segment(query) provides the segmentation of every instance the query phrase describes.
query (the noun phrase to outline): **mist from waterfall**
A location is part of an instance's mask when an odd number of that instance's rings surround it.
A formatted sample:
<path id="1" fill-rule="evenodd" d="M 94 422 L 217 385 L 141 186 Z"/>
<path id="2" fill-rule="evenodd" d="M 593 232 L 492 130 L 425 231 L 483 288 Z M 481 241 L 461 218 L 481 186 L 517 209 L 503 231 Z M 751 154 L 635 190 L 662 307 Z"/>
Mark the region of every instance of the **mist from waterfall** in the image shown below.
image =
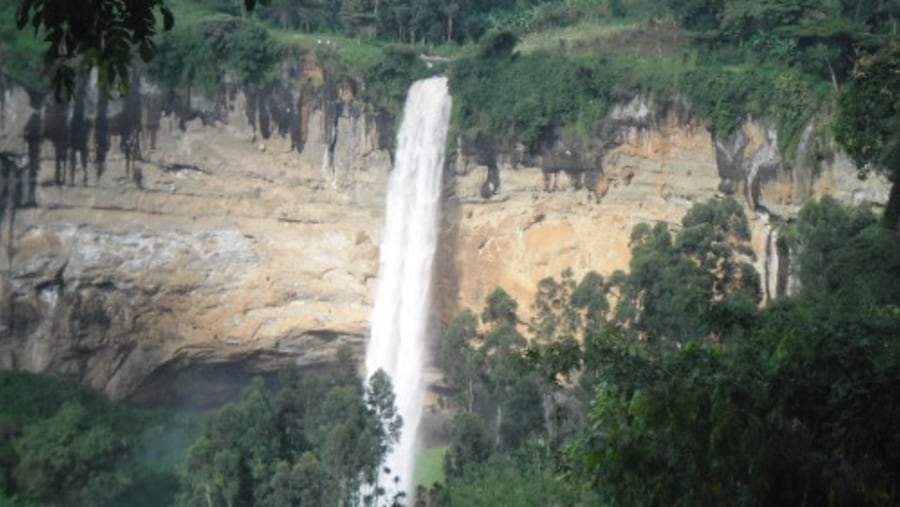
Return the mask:
<path id="1" fill-rule="evenodd" d="M 429 311 L 433 259 L 437 244 L 442 173 L 451 102 L 445 76 L 416 81 L 409 90 L 400 127 L 395 162 L 388 184 L 385 224 L 380 247 L 379 279 L 371 320 L 371 333 L 366 352 L 366 371 L 368 377 L 381 368 L 392 378 L 398 411 L 403 419 L 401 438 L 387 458 L 385 466 L 391 469 L 391 474 L 381 474 L 380 485 L 389 497 L 398 489 L 412 496 L 417 452 L 416 438 L 424 397 L 423 373 L 426 360 L 426 330 Z M 394 483 L 393 476 L 399 476 L 399 483 Z"/>

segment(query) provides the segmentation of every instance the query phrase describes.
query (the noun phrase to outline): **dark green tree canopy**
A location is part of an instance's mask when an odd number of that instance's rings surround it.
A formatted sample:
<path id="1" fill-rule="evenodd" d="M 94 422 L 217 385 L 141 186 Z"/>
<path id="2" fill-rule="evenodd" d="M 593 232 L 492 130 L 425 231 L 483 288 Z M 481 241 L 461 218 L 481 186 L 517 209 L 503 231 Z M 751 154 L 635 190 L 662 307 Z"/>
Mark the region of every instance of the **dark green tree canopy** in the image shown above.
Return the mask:
<path id="1" fill-rule="evenodd" d="M 835 130 L 837 139 L 845 148 L 859 166 L 871 165 L 890 174 L 895 178 L 900 171 L 900 141 L 897 134 L 900 127 L 900 40 L 873 55 L 860 58 L 852 80 L 839 99 L 839 109 Z"/>
<path id="2" fill-rule="evenodd" d="M 896 229 L 900 226 L 900 134 L 900 46 L 900 38 L 875 54 L 861 57 L 850 84 L 841 95 L 838 102 L 838 113 L 835 123 L 835 135 L 837 140 L 854 160 L 864 174 L 871 168 L 886 175 L 893 184 L 884 217 L 884 225 Z"/>
<path id="3" fill-rule="evenodd" d="M 108 90 L 117 89 L 121 92 L 128 87 L 130 70 L 135 53 L 146 63 L 156 55 L 155 35 L 161 31 L 170 31 L 176 20 L 166 0 L 22 0 L 16 12 L 16 24 L 21 29 L 29 28 L 49 43 L 44 57 L 50 69 L 52 86 L 58 98 L 69 97 L 74 92 L 76 75 L 80 71 L 97 68 L 100 85 Z M 243 0 L 245 8 L 251 10 L 256 6 L 257 0 Z M 258 0 L 261 4 L 268 4 L 270 0 Z"/>
<path id="4" fill-rule="evenodd" d="M 107 0 L 103 1 L 83 0 L 23 0 L 16 13 L 16 21 L 19 28 L 29 27 L 49 43 L 45 56 L 47 64 L 51 67 L 53 86 L 58 97 L 71 95 L 74 90 L 76 73 L 81 68 L 97 68 L 100 82 L 108 88 L 125 89 L 129 81 L 129 71 L 135 50 L 145 62 L 150 60 L 155 53 L 155 45 L 152 39 L 159 29 L 170 30 L 174 24 L 174 16 L 164 0 Z"/>

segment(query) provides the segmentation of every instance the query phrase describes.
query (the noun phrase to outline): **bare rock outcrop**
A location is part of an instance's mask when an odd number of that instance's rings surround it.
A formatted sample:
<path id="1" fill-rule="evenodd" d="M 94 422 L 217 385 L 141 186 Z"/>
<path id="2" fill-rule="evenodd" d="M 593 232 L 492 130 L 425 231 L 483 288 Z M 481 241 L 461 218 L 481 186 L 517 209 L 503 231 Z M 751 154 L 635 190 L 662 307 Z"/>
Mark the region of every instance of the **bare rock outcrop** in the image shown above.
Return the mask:
<path id="1" fill-rule="evenodd" d="M 730 139 L 719 139 L 677 102 L 659 108 L 638 98 L 612 109 L 608 121 L 608 137 L 597 144 L 602 150 L 593 152 L 557 144 L 531 158 L 501 147 L 491 160 L 500 165 L 498 191 L 487 200 L 481 198 L 481 188 L 492 177 L 490 168 L 465 152 L 458 156 L 466 162 L 451 165 L 454 182 L 447 201 L 437 286 L 453 290 L 439 291 L 443 320 L 462 308 L 481 308 L 487 294 L 500 285 L 523 305 L 522 313 L 527 318 L 538 280 L 550 276 L 558 277 L 563 269 L 572 268 L 578 278 L 592 269 L 606 275 L 616 270 L 627 270 L 630 259 L 629 239 L 633 226 L 641 222 L 665 222 L 677 230 L 684 215 L 695 202 L 731 196 L 743 205 L 750 221 L 757 268 L 763 278 L 765 300 L 777 297 L 775 264 L 786 268 L 787 258 L 778 259 L 771 242 L 775 219 L 791 220 L 806 200 L 831 195 L 846 203 L 882 205 L 887 199 L 888 183 L 883 177 L 858 178 L 857 168 L 833 146 L 828 146 L 828 157 L 813 153 L 812 125 L 805 131 L 792 161 L 786 161 L 778 149 L 777 133 L 760 122 L 748 119 Z M 552 173 L 554 186 L 547 187 L 547 174 Z"/>
<path id="2" fill-rule="evenodd" d="M 313 91 L 302 77 L 296 86 L 280 86 L 267 95 L 235 88 L 215 102 L 197 98 L 168 110 L 154 86 L 140 82 L 138 100 L 104 101 L 87 94 L 82 116 L 90 126 L 91 165 L 102 159 L 103 172 L 91 171 L 87 188 L 69 172 L 61 183 L 53 169 L 60 140 L 86 139 L 49 128 L 43 99 L 14 86 L 0 86 L 0 150 L 14 154 L 19 168 L 16 178 L 0 180 L 18 207 L 4 206 L 0 255 L 0 367 L 65 373 L 116 398 L 157 400 L 200 389 L 214 393 L 236 376 L 276 371 L 288 364 L 316 367 L 329 364 L 342 343 L 363 354 L 377 273 L 386 184 L 392 159 L 393 119 L 364 112 L 352 82 L 334 82 Z M 810 156 L 814 140 L 802 141 L 792 162 L 784 161 L 777 147 L 777 135 L 762 123 L 748 120 L 732 138 L 720 140 L 693 118 L 682 104 L 657 107 L 638 98 L 611 111 L 608 131 L 589 149 L 557 142 L 530 156 L 515 146 L 480 145 L 463 152 L 448 166 L 435 281 L 435 321 L 444 321 L 461 308 L 480 309 L 488 292 L 501 285 L 520 302 L 525 318 L 538 281 L 572 267 L 577 277 L 593 269 L 604 274 L 629 267 L 631 230 L 637 223 L 664 221 L 675 227 L 694 202 L 731 195 L 743 203 L 750 217 L 759 273 L 768 273 L 785 259 L 771 261 L 774 216 L 791 217 L 805 200 L 830 193 L 848 202 L 883 202 L 888 186 L 875 177 L 861 182 L 845 156 Z M 36 206 L 22 207 L 23 189 L 33 189 Z M 72 123 L 75 105 L 61 118 Z"/>
<path id="3" fill-rule="evenodd" d="M 217 365 L 244 374 L 272 372 L 291 364 L 314 367 L 331 363 L 340 344 L 349 344 L 360 354 L 367 336 L 369 311 L 378 262 L 378 244 L 383 212 L 383 196 L 390 165 L 390 152 L 381 146 L 383 121 L 353 110 L 353 102 L 341 103 L 335 112 L 327 179 L 321 165 L 309 166 L 288 135 L 263 137 L 242 111 L 247 96 L 238 92 L 228 115 L 219 119 L 161 116 L 155 127 L 153 145 L 145 142 L 128 175 L 123 150 L 111 149 L 101 178 L 91 175 L 89 186 L 57 184 L 53 168 L 54 146 L 49 138 L 40 142 L 41 171 L 35 184 L 37 207 L 17 207 L 14 222 L 4 221 L 0 259 L 0 367 L 65 373 L 115 398 L 134 397 L 150 401 L 171 395 L 173 382 L 188 382 L 181 389 L 216 389 L 183 372 L 193 369 L 215 370 Z M 22 118 L 41 113 L 41 108 L 15 89 L 6 92 L 2 148 L 27 160 Z M 321 131 L 313 124 L 305 141 L 310 152 L 315 149 Z M 141 134 L 147 134 L 146 115 L 139 125 Z M 308 118 L 325 114 L 314 108 Z M 121 111 L 121 101 L 110 106 Z"/>

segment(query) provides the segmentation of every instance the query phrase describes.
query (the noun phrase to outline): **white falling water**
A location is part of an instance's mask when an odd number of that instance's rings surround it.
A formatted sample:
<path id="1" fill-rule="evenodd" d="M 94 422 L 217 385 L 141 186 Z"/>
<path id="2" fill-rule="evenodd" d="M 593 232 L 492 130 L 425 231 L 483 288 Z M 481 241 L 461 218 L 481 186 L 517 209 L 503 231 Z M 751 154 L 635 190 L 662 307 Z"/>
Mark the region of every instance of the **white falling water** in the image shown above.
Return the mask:
<path id="1" fill-rule="evenodd" d="M 396 486 L 411 497 L 415 469 L 416 435 L 421 414 L 424 389 L 422 378 L 426 355 L 425 336 L 429 305 L 433 257 L 436 248 L 439 207 L 444 152 L 451 102 L 448 92 L 446 78 L 437 77 L 415 82 L 409 91 L 400 128 L 394 168 L 389 180 L 385 226 L 380 247 L 379 279 L 371 322 L 371 332 L 366 355 L 367 377 L 382 368 L 393 380 L 398 411 L 403 419 L 401 437 L 384 465 L 391 469 L 391 477 L 382 476 L 381 485 L 390 494 L 395 488 L 392 477 L 399 475 L 401 481 Z"/>
<path id="2" fill-rule="evenodd" d="M 774 227 L 770 226 L 767 239 L 766 254 L 766 289 L 768 302 L 774 301 L 778 296 L 779 264 L 779 255 L 777 243 L 778 239 L 778 230 Z"/>

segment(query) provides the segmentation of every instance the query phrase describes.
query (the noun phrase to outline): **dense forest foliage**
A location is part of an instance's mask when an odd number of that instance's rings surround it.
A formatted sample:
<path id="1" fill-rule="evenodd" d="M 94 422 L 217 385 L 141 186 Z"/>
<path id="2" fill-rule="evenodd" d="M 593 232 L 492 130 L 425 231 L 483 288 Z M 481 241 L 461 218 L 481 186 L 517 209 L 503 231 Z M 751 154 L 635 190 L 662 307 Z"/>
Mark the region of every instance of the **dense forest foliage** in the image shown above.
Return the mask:
<path id="1" fill-rule="evenodd" d="M 111 403 L 73 383 L 20 372 L 0 372 L 0 505 L 12 507 L 45 506 L 155 506 L 251 506 L 400 505 L 403 494 L 374 487 L 380 474 L 391 473 L 380 465 L 385 455 L 398 438 L 403 422 L 396 413 L 391 381 L 382 371 L 375 374 L 364 387 L 348 349 L 341 350 L 336 368 L 326 374 L 304 374 L 295 370 L 286 371 L 273 386 L 266 386 L 259 378 L 246 388 L 240 398 L 209 414 L 133 408 L 124 404 Z"/>
<path id="2" fill-rule="evenodd" d="M 510 23 L 508 32 L 521 39 L 521 43 L 491 48 L 468 56 L 456 66 L 453 85 L 460 125 L 478 135 L 487 132 L 521 142 L 534 149 L 568 133 L 569 141 L 584 141 L 603 133 L 598 127 L 611 105 L 638 95 L 667 102 L 681 95 L 717 135 L 730 135 L 746 117 L 764 118 L 778 126 L 783 149 L 792 147 L 810 119 L 831 109 L 832 96 L 849 80 L 860 56 L 875 53 L 897 42 L 896 16 L 900 15 L 900 2 L 828 2 L 797 0 L 760 1 L 742 0 L 670 0 L 655 8 L 624 0 L 619 2 L 585 2 L 566 8 L 567 17 L 553 16 L 553 9 L 533 10 L 527 22 Z M 539 38 L 533 30 L 550 25 L 557 29 L 541 29 Z M 483 45 L 495 44 L 488 36 Z"/>
<path id="3" fill-rule="evenodd" d="M 519 321 L 516 302 L 500 289 L 491 294 L 480 317 L 466 311 L 453 320 L 444 334 L 438 357 L 454 390 L 448 401 L 458 409 L 445 459 L 446 481 L 421 496 L 424 505 L 447 506 L 634 505 L 659 506 L 684 505 L 895 505 L 899 500 L 900 400 L 897 395 L 900 367 L 900 241 L 865 208 L 847 208 L 830 199 L 808 203 L 783 239 L 796 256 L 798 292 L 760 310 L 759 280 L 751 267 L 746 218 L 737 203 L 727 200 L 695 205 L 676 232 L 662 224 L 636 226 L 632 236 L 633 257 L 627 274 L 620 271 L 607 278 L 591 272 L 578 281 L 568 271 L 540 282 L 529 323 Z"/>
<path id="4" fill-rule="evenodd" d="M 900 400 L 897 395 L 900 365 L 900 240 L 865 207 L 846 207 L 828 198 L 806 204 L 796 221 L 785 227 L 782 248 L 792 252 L 795 293 L 760 309 L 760 280 L 753 269 L 747 220 L 736 201 L 720 200 L 695 205 L 677 227 L 642 224 L 633 229 L 630 270 L 605 277 L 592 271 L 577 281 L 570 270 L 540 282 L 528 323 L 520 319 L 519 304 L 500 288 L 490 294 L 480 315 L 465 310 L 448 324 L 434 353 L 447 383 L 442 402 L 454 416 L 448 426 L 439 481 L 414 493 L 373 489 L 383 457 L 402 431 L 388 377 L 376 373 L 364 387 L 346 350 L 330 374 L 287 371 L 273 387 L 254 381 L 238 400 L 208 415 L 176 416 L 163 411 L 139 411 L 108 402 L 68 383 L 16 372 L 0 375 L 0 506 L 220 505 L 348 505 L 487 506 L 604 505 L 617 506 L 820 505 L 893 506 L 900 500 Z"/>
<path id="5" fill-rule="evenodd" d="M 134 50 L 149 61 L 136 65 L 171 93 L 209 93 L 226 82 L 261 89 L 273 84 L 286 57 L 313 57 L 335 77 L 361 79 L 369 105 L 397 112 L 408 83 L 430 72 L 418 54 L 447 56 L 454 100 L 454 127 L 462 137 L 522 144 L 535 153 L 559 138 L 593 151 L 608 142 L 604 121 L 613 105 L 640 96 L 656 102 L 684 101 L 716 136 L 731 136 L 747 116 L 777 125 L 782 151 L 790 161 L 802 131 L 812 123 L 818 134 L 812 157 L 834 149 L 831 133 L 864 171 L 881 170 L 895 181 L 882 226 L 870 209 L 843 206 L 829 199 L 809 203 L 782 231 L 780 248 L 791 253 L 795 293 L 761 309 L 759 275 L 753 270 L 747 219 L 735 201 L 721 200 L 696 205 L 677 227 L 648 223 L 634 228 L 630 269 L 606 277 L 590 272 L 578 281 L 570 271 L 540 282 L 528 323 L 521 320 L 518 303 L 500 288 L 491 294 L 482 313 L 463 312 L 447 325 L 436 351 L 448 388 L 443 402 L 453 414 L 441 467 L 444 480 L 415 494 L 415 506 L 676 505 L 824 505 L 889 506 L 900 504 L 900 245 L 896 232 L 900 217 L 900 50 L 897 0 L 270 0 L 248 13 L 241 0 L 148 0 L 150 30 L 144 30 L 106 71 L 111 89 L 126 82 Z M 330 375 L 287 374 L 273 387 L 254 382 L 239 400 L 204 418 L 140 411 L 108 402 L 70 384 L 17 373 L 0 375 L 0 506 L 212 505 L 353 505 L 383 471 L 380 460 L 402 429 L 394 411 L 389 379 L 376 375 L 365 385 L 345 359 Z M 0 57 L 5 75 L 35 90 L 48 90 L 47 69 L 58 70 L 58 53 L 42 58 L 52 44 L 15 28 L 17 2 L 0 4 Z M 372 505 L 413 504 L 401 491 L 372 491 Z M 104 64 L 91 56 L 62 54 L 72 67 Z M 172 7 L 174 27 L 164 20 L 163 4 Z"/>
<path id="6" fill-rule="evenodd" d="M 264 88 L 278 76 L 279 63 L 289 56 L 314 55 L 335 77 L 348 76 L 363 80 L 369 104 L 398 113 L 405 89 L 412 80 L 439 69 L 429 69 L 415 54 L 433 52 L 451 58 L 451 86 L 455 101 L 454 124 L 465 137 L 521 144 L 534 151 L 559 139 L 591 149 L 605 144 L 603 119 L 613 104 L 639 95 L 659 105 L 682 98 L 716 135 L 729 136 L 746 117 L 761 118 L 778 127 L 778 140 L 787 159 L 792 159 L 803 128 L 814 123 L 818 142 L 810 157 L 821 157 L 834 148 L 827 142 L 835 100 L 841 93 L 872 57 L 896 62 L 898 2 L 894 0 L 668 0 L 661 2 L 640 0 L 268 0 L 248 12 L 244 7 L 257 3 L 234 0 L 144 0 L 132 17 L 97 23 L 100 30 L 131 27 L 131 51 L 150 63 L 146 73 L 159 79 L 167 89 L 193 89 L 208 93 L 224 81 Z M 0 7 L 0 53 L 5 73 L 32 87 L 46 86 L 46 65 L 52 66 L 58 89 L 72 88 L 77 67 L 99 65 L 101 82 L 126 87 L 131 54 L 108 53 L 103 67 L 80 24 L 99 17 L 73 2 L 54 16 L 49 15 L 59 1 L 12 3 Z M 866 99 L 841 101 L 858 118 Z M 836 127 L 856 131 L 853 121 L 838 114 Z M 878 102 L 897 103 L 895 91 Z M 31 36 L 32 25 L 50 45 Z M 896 111 L 888 110 L 883 116 L 895 121 Z"/>
<path id="7" fill-rule="evenodd" d="M 349 0 L 269 0 L 260 2 L 235 0 L 141 0 L 130 10 L 97 11 L 83 7 L 84 0 L 19 1 L 0 5 L 0 59 L 5 74 L 33 89 L 47 89 L 50 75 L 58 93 L 71 92 L 78 69 L 98 67 L 100 81 L 109 90 L 126 87 L 133 54 L 140 71 L 155 78 L 169 94 L 210 94 L 226 83 L 264 93 L 284 74 L 283 62 L 313 58 L 326 72 L 328 80 L 356 80 L 366 107 L 398 114 L 407 88 L 414 79 L 447 70 L 454 99 L 453 140 L 509 147 L 519 143 L 535 154 L 561 141 L 592 158 L 600 158 L 614 134 L 607 121 L 612 107 L 639 96 L 658 110 L 673 104 L 703 122 L 718 139 L 728 139 L 748 117 L 775 127 L 782 156 L 789 164 L 811 164 L 834 155 L 836 139 L 865 170 L 883 171 L 894 180 L 899 150 L 891 135 L 900 121 L 900 100 L 895 69 L 898 60 L 900 3 L 896 0 Z M 84 23 L 94 23 L 100 32 L 114 31 L 116 51 L 96 52 L 97 34 L 84 34 Z M 900 225 L 900 186 L 889 205 L 890 223 Z M 440 57 L 424 63 L 421 53 Z M 872 137 L 886 140 L 872 146 Z"/>

